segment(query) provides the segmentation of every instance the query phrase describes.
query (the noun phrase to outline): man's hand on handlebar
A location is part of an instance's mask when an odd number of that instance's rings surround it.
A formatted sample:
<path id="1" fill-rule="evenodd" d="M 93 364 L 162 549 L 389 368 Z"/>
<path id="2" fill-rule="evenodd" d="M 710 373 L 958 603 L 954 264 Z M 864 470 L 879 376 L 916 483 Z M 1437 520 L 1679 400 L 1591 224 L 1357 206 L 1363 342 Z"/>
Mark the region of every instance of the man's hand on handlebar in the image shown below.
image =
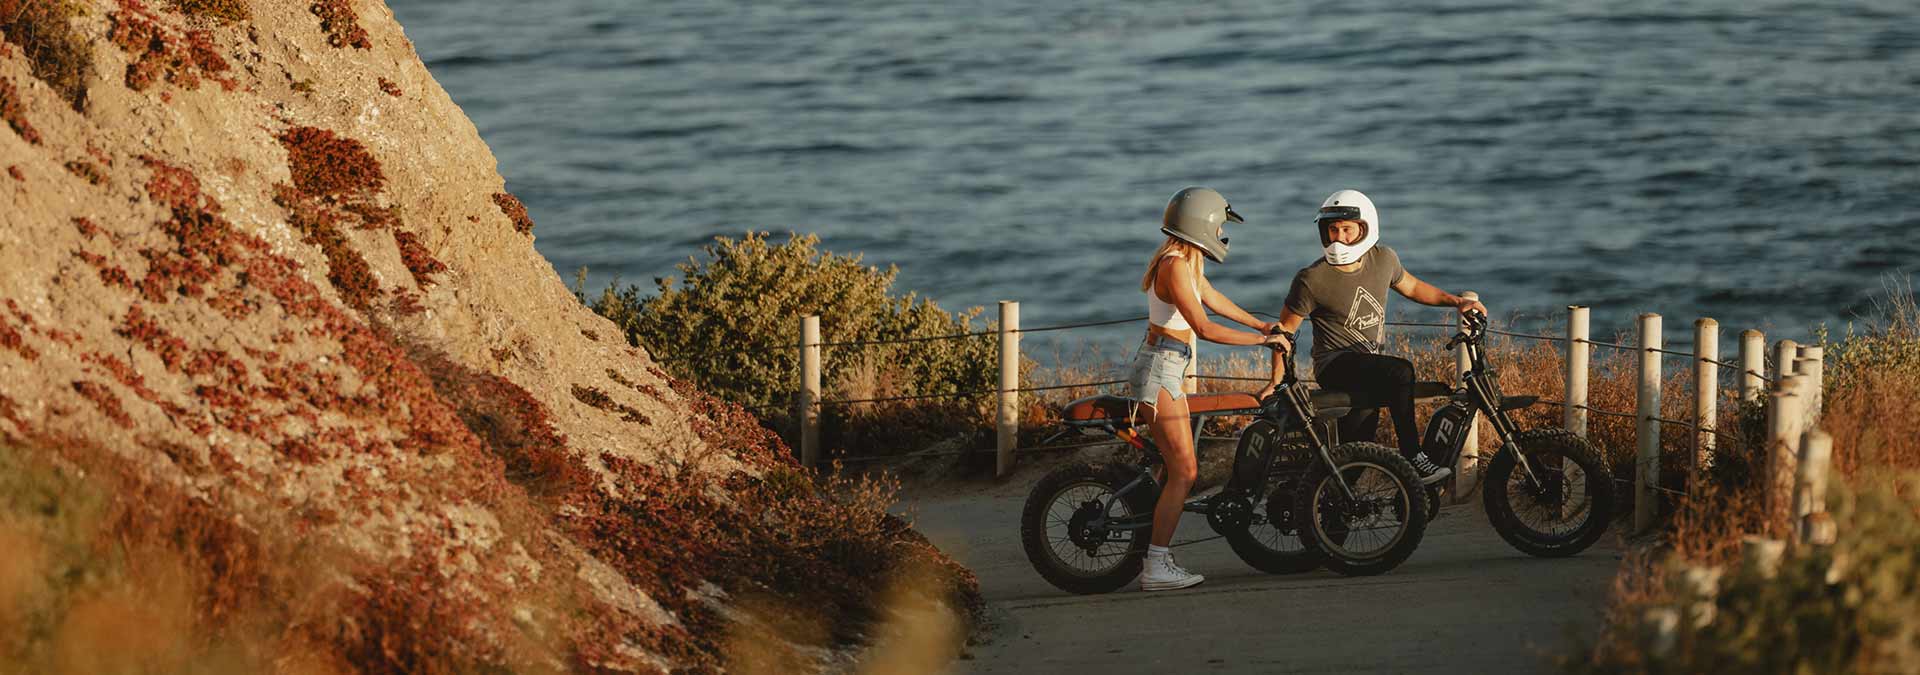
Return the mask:
<path id="1" fill-rule="evenodd" d="M 1477 300 L 1464 298 L 1460 298 L 1460 301 L 1456 304 L 1456 308 L 1463 314 L 1473 311 L 1478 311 L 1483 317 L 1489 313 L 1486 307 Z"/>

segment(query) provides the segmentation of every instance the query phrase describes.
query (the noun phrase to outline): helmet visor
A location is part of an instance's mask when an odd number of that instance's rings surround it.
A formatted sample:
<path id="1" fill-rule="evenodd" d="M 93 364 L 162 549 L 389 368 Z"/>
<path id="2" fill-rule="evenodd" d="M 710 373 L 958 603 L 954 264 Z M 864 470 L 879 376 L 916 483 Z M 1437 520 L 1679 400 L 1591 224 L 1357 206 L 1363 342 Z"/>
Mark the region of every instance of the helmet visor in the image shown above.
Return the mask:
<path id="1" fill-rule="evenodd" d="M 1224 208 L 1227 220 L 1234 223 L 1244 223 L 1243 217 L 1239 214 L 1229 205 Z"/>
<path id="2" fill-rule="evenodd" d="M 1363 222 L 1361 209 L 1357 206 L 1337 205 L 1324 207 L 1320 209 L 1315 219 L 1316 223 L 1332 220 L 1351 220 Z"/>

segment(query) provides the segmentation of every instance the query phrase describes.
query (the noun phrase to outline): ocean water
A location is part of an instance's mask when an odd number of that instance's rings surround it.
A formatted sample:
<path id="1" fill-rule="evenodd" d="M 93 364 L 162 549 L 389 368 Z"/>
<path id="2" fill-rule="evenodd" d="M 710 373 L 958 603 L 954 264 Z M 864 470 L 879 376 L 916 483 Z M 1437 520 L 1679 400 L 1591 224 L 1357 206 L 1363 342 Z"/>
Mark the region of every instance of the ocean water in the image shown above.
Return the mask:
<path id="1" fill-rule="evenodd" d="M 1250 222 L 1232 229 L 1232 254 L 1208 276 L 1244 308 L 1277 313 L 1293 273 L 1321 253 L 1309 219 L 1323 196 L 1340 187 L 1366 190 L 1381 208 L 1382 234 L 1415 275 L 1451 290 L 1477 290 L 1496 314 L 1525 327 L 1559 330 L 1563 305 L 1592 305 L 1596 334 L 1628 329 L 1639 311 L 1665 314 L 1669 344 L 1682 343 L 1694 317 L 1714 316 L 1728 335 L 1752 326 L 1790 337 L 1868 317 L 1885 281 L 1920 270 L 1920 5 L 1911 0 L 1626 2 L 971 2 L 967 3 L 391 0 L 428 68 L 472 119 L 537 223 L 537 247 L 566 279 L 586 265 L 595 291 L 614 277 L 649 288 L 713 237 L 752 230 L 818 232 L 826 249 L 900 267 L 898 284 L 954 308 L 1018 299 L 1025 327 L 1145 314 L 1137 284 L 1167 197 L 1188 184 L 1218 188 Z M 1073 331 L 1071 338 L 1122 349 L 1138 337 L 1138 325 Z M 1446 316 L 1399 298 L 1393 313 L 1421 321 Z"/>

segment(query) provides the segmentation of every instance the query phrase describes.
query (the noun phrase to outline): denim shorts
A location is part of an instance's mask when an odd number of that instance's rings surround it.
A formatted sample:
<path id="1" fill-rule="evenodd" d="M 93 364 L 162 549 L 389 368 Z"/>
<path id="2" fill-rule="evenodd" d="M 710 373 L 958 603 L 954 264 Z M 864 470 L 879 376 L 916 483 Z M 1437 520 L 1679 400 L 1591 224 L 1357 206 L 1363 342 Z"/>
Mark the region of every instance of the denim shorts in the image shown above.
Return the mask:
<path id="1" fill-rule="evenodd" d="M 1183 384 L 1187 365 L 1192 359 L 1192 348 L 1185 343 L 1169 340 L 1158 340 L 1140 348 L 1130 366 L 1128 378 L 1131 399 L 1152 405 L 1157 402 L 1159 391 L 1164 388 L 1172 400 L 1179 400 L 1185 397 Z"/>

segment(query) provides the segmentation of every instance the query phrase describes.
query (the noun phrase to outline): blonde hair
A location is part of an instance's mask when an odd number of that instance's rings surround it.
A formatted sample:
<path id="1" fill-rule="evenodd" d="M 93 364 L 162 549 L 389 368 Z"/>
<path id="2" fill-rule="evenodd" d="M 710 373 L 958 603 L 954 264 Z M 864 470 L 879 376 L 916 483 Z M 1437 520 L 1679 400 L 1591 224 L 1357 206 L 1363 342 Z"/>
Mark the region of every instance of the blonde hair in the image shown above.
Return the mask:
<path id="1" fill-rule="evenodd" d="M 1197 280 L 1202 274 L 1202 263 L 1199 248 L 1185 241 L 1169 236 L 1154 252 L 1141 281 L 1141 291 L 1150 292 L 1153 287 L 1159 263 L 1164 259 L 1169 251 L 1176 251 L 1183 262 L 1187 263 Z"/>

